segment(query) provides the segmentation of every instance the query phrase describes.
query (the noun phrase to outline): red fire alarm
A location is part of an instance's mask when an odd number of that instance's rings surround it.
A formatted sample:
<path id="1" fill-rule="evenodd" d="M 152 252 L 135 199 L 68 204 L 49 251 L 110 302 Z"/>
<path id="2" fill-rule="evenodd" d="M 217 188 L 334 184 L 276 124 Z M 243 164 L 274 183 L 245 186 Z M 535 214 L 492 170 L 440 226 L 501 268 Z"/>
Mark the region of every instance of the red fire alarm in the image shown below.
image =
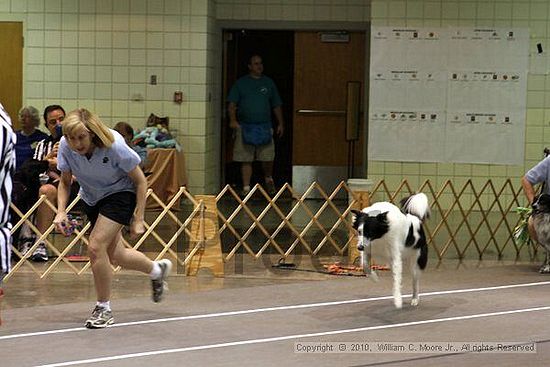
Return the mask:
<path id="1" fill-rule="evenodd" d="M 174 102 L 180 104 L 183 102 L 183 92 L 181 91 L 175 91 L 174 94 Z"/>

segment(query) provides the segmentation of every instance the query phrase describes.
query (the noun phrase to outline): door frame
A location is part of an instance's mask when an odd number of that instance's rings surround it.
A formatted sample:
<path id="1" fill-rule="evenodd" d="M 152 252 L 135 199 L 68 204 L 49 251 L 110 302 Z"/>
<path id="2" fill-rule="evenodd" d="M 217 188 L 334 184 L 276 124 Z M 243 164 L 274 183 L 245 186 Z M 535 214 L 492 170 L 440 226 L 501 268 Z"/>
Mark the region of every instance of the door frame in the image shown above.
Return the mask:
<path id="1" fill-rule="evenodd" d="M 25 77 L 27 68 L 26 61 L 27 57 L 26 52 L 26 42 L 25 44 L 27 31 L 26 16 L 19 14 L 4 14 L 0 16 L 0 22 L 4 22 L 21 23 L 22 46 L 21 63 L 21 93 L 20 98 L 21 102 L 21 106 L 18 106 L 16 111 L 8 111 L 9 114 L 12 121 L 12 126 L 14 130 L 20 129 L 20 125 L 18 117 L 18 112 L 21 107 L 25 105 L 26 101 L 26 82 Z"/>
<path id="2" fill-rule="evenodd" d="M 221 49 L 225 51 L 221 53 L 220 65 L 222 69 L 220 72 L 222 86 L 219 90 L 219 99 L 221 103 L 221 113 L 219 117 L 221 121 L 220 132 L 220 145 L 222 148 L 220 154 L 220 173 L 221 185 L 226 182 L 225 163 L 224 165 L 225 144 L 223 132 L 227 117 L 227 109 L 225 101 L 223 98 L 223 87 L 226 64 L 224 59 L 225 53 L 226 41 L 223 36 L 225 31 L 241 28 L 253 31 L 272 31 L 277 30 L 292 31 L 296 32 L 301 31 L 352 31 L 365 33 L 365 70 L 363 83 L 364 87 L 363 110 L 362 112 L 364 124 L 363 135 L 362 159 L 363 163 L 356 174 L 360 178 L 364 178 L 368 176 L 368 117 L 369 95 L 370 55 L 370 22 L 290 22 L 268 21 L 250 21 L 228 20 L 219 20 L 217 21 L 221 36 Z"/>

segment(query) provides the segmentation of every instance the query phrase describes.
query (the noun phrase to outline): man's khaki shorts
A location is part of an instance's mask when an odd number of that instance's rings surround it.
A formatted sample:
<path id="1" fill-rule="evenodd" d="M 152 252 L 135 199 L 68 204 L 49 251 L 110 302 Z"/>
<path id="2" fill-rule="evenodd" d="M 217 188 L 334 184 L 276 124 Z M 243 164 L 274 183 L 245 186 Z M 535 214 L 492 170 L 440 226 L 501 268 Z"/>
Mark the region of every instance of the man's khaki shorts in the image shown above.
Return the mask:
<path id="1" fill-rule="evenodd" d="M 234 139 L 233 160 L 239 162 L 267 161 L 273 161 L 275 156 L 275 150 L 273 138 L 271 140 L 268 144 L 260 146 L 248 145 L 243 143 L 242 136 L 241 128 L 239 126 L 234 132 Z M 273 129 L 272 132 L 273 135 Z"/>

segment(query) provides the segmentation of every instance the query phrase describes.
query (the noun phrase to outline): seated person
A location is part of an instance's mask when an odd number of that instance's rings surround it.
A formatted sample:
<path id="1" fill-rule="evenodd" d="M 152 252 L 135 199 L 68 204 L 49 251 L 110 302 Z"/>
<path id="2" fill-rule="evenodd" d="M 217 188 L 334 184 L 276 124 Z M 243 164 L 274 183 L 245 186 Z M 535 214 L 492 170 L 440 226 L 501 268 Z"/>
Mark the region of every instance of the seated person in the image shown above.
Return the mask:
<path id="1" fill-rule="evenodd" d="M 126 144 L 136 152 L 139 156 L 141 160 L 140 168 L 144 169 L 146 162 L 147 156 L 147 152 L 146 148 L 141 147 L 132 143 L 134 136 L 134 131 L 131 125 L 125 122 L 120 121 L 112 128 L 121 134 L 125 140 Z"/>
<path id="2" fill-rule="evenodd" d="M 17 131 L 16 134 L 17 139 L 15 144 L 16 168 L 18 170 L 26 160 L 32 158 L 34 150 L 38 142 L 48 137 L 47 134 L 37 129 L 39 125 L 40 119 L 39 111 L 33 106 L 26 106 L 21 108 L 18 114 L 21 125 L 21 130 Z"/>
<path id="3" fill-rule="evenodd" d="M 57 204 L 57 187 L 60 175 L 57 169 L 57 152 L 61 135 L 61 125 L 65 115 L 65 111 L 60 105 L 51 105 L 45 108 L 43 116 L 45 121 L 45 124 L 50 133 L 49 136 L 38 143 L 34 151 L 33 160 L 47 164 L 48 169 L 40 175 L 40 181 L 41 185 L 38 191 L 38 197 L 45 194 L 47 198 L 53 204 Z M 45 202 L 37 208 L 34 219 L 35 225 L 40 232 L 44 233 L 52 223 L 55 213 Z M 47 249 L 45 243 L 41 243 L 34 252 L 30 258 L 34 262 L 48 261 Z M 27 241 L 22 243 L 20 249 L 21 253 L 25 254 L 35 241 L 31 238 Z M 74 199 L 74 193 L 78 192 L 78 186 L 75 181 L 72 191 Z"/>

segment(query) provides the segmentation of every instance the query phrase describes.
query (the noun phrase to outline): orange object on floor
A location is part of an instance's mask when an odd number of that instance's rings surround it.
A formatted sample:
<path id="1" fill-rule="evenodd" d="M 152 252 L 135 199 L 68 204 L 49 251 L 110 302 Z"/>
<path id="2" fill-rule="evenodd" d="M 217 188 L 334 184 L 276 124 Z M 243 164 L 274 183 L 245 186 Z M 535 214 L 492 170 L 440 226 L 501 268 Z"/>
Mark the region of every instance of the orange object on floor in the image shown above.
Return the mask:
<path id="1" fill-rule="evenodd" d="M 328 273 L 332 274 L 341 275 L 364 275 L 362 267 L 350 265 L 343 265 L 336 263 L 337 264 L 324 265 Z M 371 268 L 373 270 L 389 270 L 389 267 L 384 265 L 372 265 Z"/>
<path id="2" fill-rule="evenodd" d="M 89 261 L 89 257 L 88 256 L 80 255 L 69 255 L 65 257 L 67 258 L 66 259 L 71 262 L 87 262 Z"/>

